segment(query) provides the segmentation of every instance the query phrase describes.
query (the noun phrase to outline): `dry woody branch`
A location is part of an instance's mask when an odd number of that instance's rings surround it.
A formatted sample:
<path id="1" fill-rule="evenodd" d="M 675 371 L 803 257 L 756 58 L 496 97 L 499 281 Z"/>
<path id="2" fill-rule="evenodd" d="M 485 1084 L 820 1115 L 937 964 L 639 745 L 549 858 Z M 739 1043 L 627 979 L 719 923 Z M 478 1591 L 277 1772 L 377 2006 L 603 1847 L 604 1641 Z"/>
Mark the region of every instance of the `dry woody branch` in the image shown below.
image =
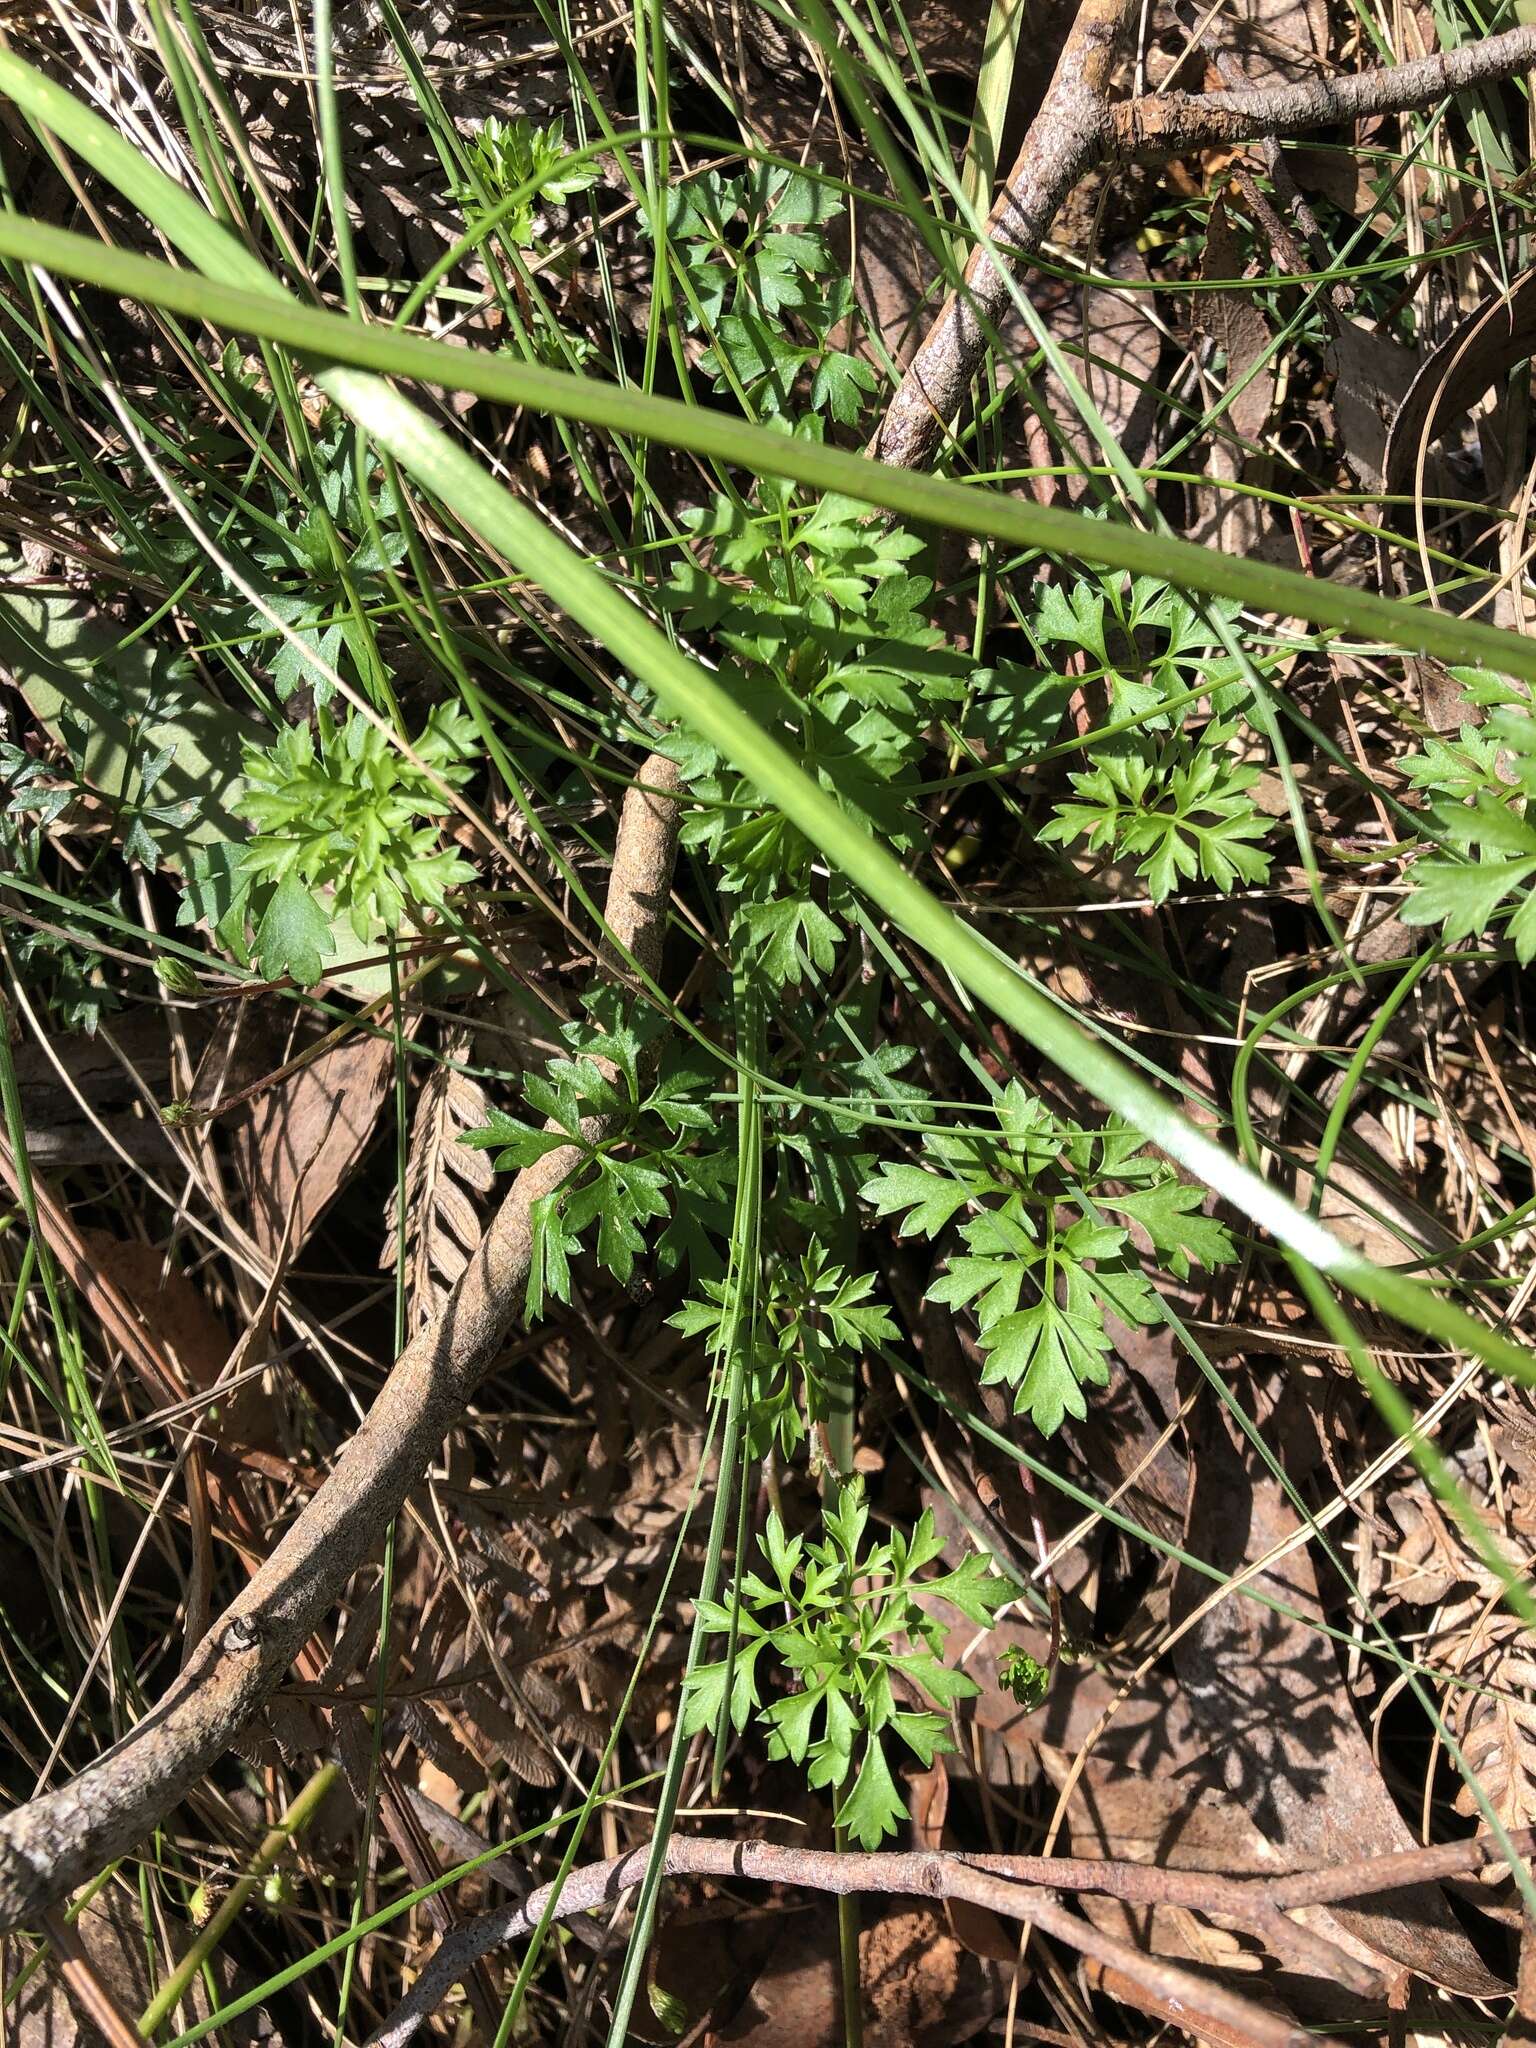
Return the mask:
<path id="1" fill-rule="evenodd" d="M 1123 1972 L 1149 1998 L 1262 2048 L 1298 2048 L 1327 2039 L 1299 2028 L 1223 1987 L 1108 1936 L 1061 1905 L 1057 1892 L 1101 1893 L 1138 1904 L 1176 1904 L 1223 1916 L 1353 1989 L 1381 1991 L 1375 1975 L 1286 1916 L 1297 1907 L 1345 1900 L 1497 1864 L 1506 1852 L 1490 1838 L 1382 1857 L 1336 1869 L 1255 1880 L 1083 1859 L 815 1851 L 760 1842 L 673 1838 L 666 1849 L 667 1874 L 796 1886 L 844 1897 L 863 1893 L 965 1901 L 1034 1925 L 1087 1959 Z M 559 1890 L 543 1886 L 516 1904 L 480 1915 L 445 1940 L 409 1996 L 373 2038 L 369 2048 L 404 2048 L 481 1955 L 532 1932 L 547 1911 L 560 1920 L 610 1907 L 643 1878 L 650 1852 L 644 1847 L 571 1872 Z M 1536 1831 L 1525 1831 L 1511 1842 L 1517 1855 L 1536 1847 Z"/>
<path id="2" fill-rule="evenodd" d="M 1513 77 L 1536 66 L 1536 27 L 1522 27 L 1402 65 L 1341 77 L 1311 79 L 1274 88 L 1195 95 L 1149 95 L 1115 105 L 1107 98 L 1115 59 L 1139 11 L 1126 0 L 1084 0 L 1046 94 L 986 224 L 986 236 L 970 257 L 961 288 L 950 295 L 910 364 L 872 444 L 872 452 L 894 467 L 917 467 L 932 461 L 961 405 L 1017 286 L 1013 270 L 1038 252 L 1068 195 L 1083 177 L 1101 165 L 1172 156 L 1185 151 L 1297 134 L 1370 116 L 1427 109 L 1460 89 Z"/>
<path id="3" fill-rule="evenodd" d="M 518 1175 L 438 1320 L 406 1347 L 335 1467 L 246 1587 L 210 1627 L 172 1688 L 124 1741 L 70 1783 L 8 1814 L 0 1824 L 0 1930 L 36 1923 L 42 1911 L 141 1841 L 259 1712 L 465 1412 L 519 1311 L 530 1265 L 532 1205 L 556 1187 L 576 1162 L 575 1148 L 561 1146 Z M 652 980 L 659 966 L 677 844 L 677 771 L 670 761 L 655 755 L 644 762 L 623 806 L 606 908 L 608 965 L 622 969 L 630 959 Z M 605 1127 L 595 1118 L 583 1131 L 589 1143 L 600 1139 Z"/>

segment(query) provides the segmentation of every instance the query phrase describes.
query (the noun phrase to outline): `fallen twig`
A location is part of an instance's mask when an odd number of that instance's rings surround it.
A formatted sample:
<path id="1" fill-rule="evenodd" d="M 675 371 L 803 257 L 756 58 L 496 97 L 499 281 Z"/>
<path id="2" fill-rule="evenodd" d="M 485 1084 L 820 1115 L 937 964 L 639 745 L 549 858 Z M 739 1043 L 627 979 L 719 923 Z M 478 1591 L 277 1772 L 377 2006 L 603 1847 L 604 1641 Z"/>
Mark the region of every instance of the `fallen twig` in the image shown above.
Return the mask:
<path id="1" fill-rule="evenodd" d="M 1455 92 L 1474 85 L 1496 83 L 1536 66 L 1536 26 L 1524 26 L 1395 66 L 1331 77 L 1320 76 L 1278 86 L 1189 95 L 1147 95 L 1111 109 L 1112 155 L 1119 160 L 1163 156 L 1189 148 L 1229 145 L 1275 135 L 1283 136 L 1374 116 L 1426 110 Z"/>
<path id="2" fill-rule="evenodd" d="M 931 459 L 962 403 L 1011 294 L 1007 264 L 1026 260 L 1040 248 L 1069 192 L 1087 173 L 1108 163 L 1160 158 L 1190 150 L 1294 134 L 1375 115 L 1425 110 L 1457 90 L 1504 80 L 1536 66 L 1536 26 L 1521 27 L 1397 66 L 1264 88 L 1195 95 L 1156 93 L 1111 106 L 1107 93 L 1122 34 L 1134 12 L 1129 0 L 1084 0 L 1043 101 L 988 219 L 986 238 L 971 255 L 960 290 L 949 296 L 904 375 L 870 450 L 894 467 L 918 467 Z"/>
<path id="3" fill-rule="evenodd" d="M 1173 1905 L 1217 1915 L 1257 1934 L 1282 1954 L 1364 1996 L 1384 1996 L 1384 1979 L 1324 1938 L 1286 1918 L 1288 1910 L 1377 1895 L 1448 1876 L 1470 1874 L 1506 1859 L 1503 1844 L 1487 1835 L 1460 1842 L 1382 1855 L 1323 1870 L 1260 1877 L 1168 1869 L 1113 1860 L 926 1852 L 904 1854 L 818 1851 L 754 1841 L 671 1838 L 665 1868 L 672 1877 L 707 1876 L 792 1885 L 842 1896 L 869 1893 L 972 1901 L 1013 1919 L 1028 1920 L 1078 1952 L 1133 1979 L 1141 1989 L 1179 2009 L 1193 2025 L 1199 2015 L 1265 2045 L 1319 2040 L 1210 1981 L 1109 1937 L 1060 1906 L 1059 1892 L 1097 1893 L 1137 1905 Z M 370 2048 L 402 2048 L 479 1958 L 531 1931 L 549 1910 L 559 1921 L 608 1906 L 640 1882 L 651 1850 L 645 1846 L 569 1873 L 551 1909 L 552 1884 L 476 1917 L 444 1940 L 407 1998 L 371 2038 Z M 1536 1828 L 1512 1832 L 1508 1845 L 1521 1858 L 1536 1851 Z"/>
<path id="4" fill-rule="evenodd" d="M 1309 1962 L 1321 1962 L 1340 1982 L 1382 1995 L 1382 1981 L 1334 1946 L 1283 1918 L 1282 1908 L 1364 1896 L 1487 1866 L 1504 1855 L 1492 1837 L 1375 1858 L 1326 1871 L 1254 1879 L 1088 1859 L 817 1851 L 762 1842 L 673 1837 L 667 1846 L 666 1873 L 793 1885 L 841 1896 L 868 1893 L 970 1901 L 1009 1918 L 1029 1921 L 1078 1952 L 1133 1979 L 1142 1989 L 1178 2008 L 1189 2026 L 1204 2018 L 1269 2048 L 1318 2041 L 1286 2020 L 1210 1981 L 1108 1936 L 1060 1905 L 1060 1891 L 1096 1892 L 1137 1904 L 1175 1904 L 1215 1913 L 1269 1939 L 1279 1930 L 1307 1937 Z M 402 2048 L 480 1957 L 530 1932 L 551 1907 L 552 1886 L 545 1885 L 520 1901 L 485 1912 L 444 1940 L 409 1995 L 371 2039 L 371 2048 Z M 553 1917 L 562 1920 L 609 1906 L 641 1881 L 650 1851 L 644 1846 L 569 1873 L 553 1905 Z M 1518 1854 L 1536 1849 L 1536 1829 L 1511 1837 Z"/>
<path id="5" fill-rule="evenodd" d="M 124 1740 L 68 1784 L 9 1813 L 0 1823 L 0 1931 L 37 1922 L 43 1910 L 141 1840 L 226 1749 L 268 1698 L 463 1414 L 520 1308 L 530 1263 L 530 1213 L 534 1202 L 554 1189 L 576 1161 L 576 1148 L 563 1145 L 518 1175 L 437 1322 L 408 1344 L 336 1465 L 264 1563 L 202 1638 L 175 1684 Z M 652 977 L 659 962 L 677 840 L 676 767 L 652 755 L 624 800 L 605 915 L 614 941 L 603 953 L 616 966 L 627 952 Z M 595 1118 L 582 1126 L 589 1144 L 604 1135 L 605 1122 Z"/>
<path id="6" fill-rule="evenodd" d="M 1136 11 L 1132 0 L 1083 0 L 1041 105 L 987 221 L 987 238 L 971 255 L 960 291 L 950 294 L 905 373 L 870 450 L 891 467 L 917 468 L 931 459 L 983 359 L 988 335 L 1009 299 L 1009 277 L 990 252 L 995 245 L 1028 256 L 1040 247 L 1069 191 L 1105 157 L 1109 144 L 1108 88 L 1122 38 Z"/>

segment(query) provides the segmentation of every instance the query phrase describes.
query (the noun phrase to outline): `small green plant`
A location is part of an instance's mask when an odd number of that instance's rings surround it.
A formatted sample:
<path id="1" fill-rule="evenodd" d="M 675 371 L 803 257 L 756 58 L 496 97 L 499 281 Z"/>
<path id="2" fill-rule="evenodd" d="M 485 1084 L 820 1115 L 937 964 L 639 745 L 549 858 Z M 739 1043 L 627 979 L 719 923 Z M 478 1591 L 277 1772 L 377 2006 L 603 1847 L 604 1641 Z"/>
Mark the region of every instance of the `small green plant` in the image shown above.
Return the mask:
<path id="1" fill-rule="evenodd" d="M 1049 1669 L 1022 1647 L 1015 1645 L 1004 1649 L 997 1659 L 997 1675 L 1000 1686 L 1027 1711 L 1034 1711 L 1043 1704 L 1049 1691 L 1050 1675 Z"/>
<path id="2" fill-rule="evenodd" d="M 1431 736 L 1422 752 L 1407 755 L 1402 764 L 1411 784 L 1430 799 L 1429 814 L 1448 854 L 1422 856 L 1408 871 L 1412 889 L 1400 912 L 1406 924 L 1442 924 L 1447 941 L 1480 936 L 1507 907 L 1504 929 L 1522 964 L 1536 957 L 1536 823 L 1530 815 L 1536 792 L 1536 727 L 1528 694 L 1510 683 L 1477 670 L 1451 671 L 1471 702 L 1489 707 L 1483 726 L 1463 725 L 1455 742 Z"/>
<path id="3" fill-rule="evenodd" d="M 273 485 L 267 505 L 254 490 L 232 526 L 227 545 L 240 562 L 244 582 L 261 597 L 259 606 L 232 584 L 220 606 L 219 645 L 265 650 L 265 668 L 280 703 L 304 689 L 316 705 L 326 705 L 334 691 L 328 670 L 355 684 L 376 673 L 378 656 L 365 622 L 368 605 L 387 598 L 386 573 L 400 565 L 408 550 L 395 501 L 388 491 L 365 501 L 354 459 L 353 440 L 344 422 L 328 420 L 315 438 L 312 459 L 317 491 L 299 510 L 288 495 Z M 160 541 L 161 552 L 188 564 L 202 559 L 192 539 L 174 534 Z M 258 401 L 242 382 L 239 388 L 255 412 Z M 366 535 L 355 547 L 345 536 Z"/>
<path id="4" fill-rule="evenodd" d="M 1091 852 L 1136 859 L 1154 902 L 1161 902 L 1183 882 L 1202 878 L 1222 890 L 1267 878 L 1271 857 L 1260 845 L 1271 825 L 1251 799 L 1260 770 L 1234 758 L 1238 713 L 1250 694 L 1242 664 L 1223 650 L 1217 624 L 1234 622 L 1237 607 L 1219 602 L 1200 607 L 1158 578 L 1074 574 L 1042 585 L 1029 620 L 1030 633 L 1044 651 L 1071 653 L 1080 685 L 1103 688 L 1111 732 L 1088 746 L 1088 766 L 1071 776 L 1075 799 L 1058 803 L 1040 838 L 1064 846 L 1085 839 Z"/>
<path id="5" fill-rule="evenodd" d="M 469 153 L 484 189 L 495 201 L 526 188 L 524 195 L 503 224 L 506 234 L 521 248 L 533 248 L 538 238 L 536 215 L 541 203 L 562 202 L 596 184 L 599 171 L 592 159 L 573 160 L 567 144 L 562 120 L 540 126 L 521 113 L 508 122 L 492 116 L 470 138 Z M 479 205 L 479 195 L 467 184 L 456 194 L 462 203 Z"/>
<path id="6" fill-rule="evenodd" d="M 1043 650 L 1065 650 L 1083 659 L 1076 678 L 1085 685 L 1105 682 L 1113 720 L 1136 718 L 1145 730 L 1165 732 L 1182 719 L 1182 709 L 1169 707 L 1195 690 L 1214 715 L 1223 716 L 1241 708 L 1249 696 L 1242 663 L 1225 652 L 1215 628 L 1217 621 L 1234 624 L 1240 607 L 1225 600 L 1209 600 L 1198 609 L 1188 596 L 1156 577 L 1087 572 L 1075 568 L 1040 587 L 1029 620 L 1029 632 Z"/>
<path id="7" fill-rule="evenodd" d="M 551 1060 L 545 1074 L 524 1077 L 523 1096 L 539 1123 L 494 1110 L 487 1125 L 460 1140 L 472 1149 L 491 1149 L 497 1170 L 520 1170 L 562 1146 L 573 1146 L 577 1158 L 560 1185 L 532 1205 L 532 1252 L 524 1306 L 530 1322 L 542 1317 L 547 1299 L 570 1302 L 572 1259 L 596 1227 L 591 1247 L 601 1265 L 625 1285 L 644 1246 L 643 1226 L 667 1219 L 654 1258 L 663 1275 L 683 1264 L 710 1272 L 720 1263 L 710 1238 L 728 1227 L 735 1158 L 716 1135 L 715 1116 L 704 1100 L 707 1078 L 670 1045 L 653 1081 L 645 1073 L 647 1047 L 662 1025 L 648 1010 L 639 1022 L 621 1021 L 611 992 L 592 997 L 588 1016 L 563 1028 L 571 1053 Z M 596 1139 L 587 1127 L 591 1119 L 603 1119 L 609 1129 Z"/>
<path id="8" fill-rule="evenodd" d="M 764 479 L 757 512 L 723 498 L 685 520 L 695 544 L 655 595 L 683 632 L 709 634 L 723 653 L 719 679 L 790 747 L 818 782 L 883 839 L 904 851 L 917 847 L 915 785 L 935 724 L 1007 699 L 1013 743 L 1043 745 L 1065 694 L 1038 672 L 1005 663 L 987 667 L 948 647 L 927 616 L 934 585 L 919 565 L 920 539 L 869 517 L 863 505 L 830 495 L 806 508 L 790 486 Z M 692 801 L 683 827 L 684 844 L 707 854 L 721 890 L 734 905 L 732 947 L 772 991 L 830 974 L 855 900 L 839 884 L 818 882 L 818 850 L 707 743 L 679 733 L 667 745 L 688 778 Z"/>
<path id="9" fill-rule="evenodd" d="M 823 1244 L 815 1239 L 800 1256 L 771 1258 L 759 1292 L 758 1313 L 747 1344 L 748 1434 L 753 1456 L 765 1455 L 774 1444 L 789 1458 L 815 1429 L 851 1406 L 854 1361 L 865 1352 L 897 1341 L 900 1335 L 885 1306 L 872 1298 L 877 1284 L 874 1274 L 855 1276 L 831 1260 Z M 669 1320 L 688 1336 L 704 1335 L 708 1348 L 718 1356 L 731 1323 L 729 1281 L 705 1280 L 701 1298 L 691 1300 Z"/>
<path id="10" fill-rule="evenodd" d="M 686 282 L 687 324 L 707 335 L 711 344 L 699 362 L 721 392 L 735 382 L 763 417 L 788 413 L 800 373 L 810 369 L 809 400 L 812 410 L 851 426 L 881 382 L 875 369 L 861 358 L 832 346 L 828 337 L 854 314 L 853 288 L 847 275 L 829 277 L 835 266 L 823 231 L 844 209 L 835 188 L 799 173 L 757 164 L 738 177 L 707 171 L 674 188 L 669 198 L 668 233 Z"/>
<path id="11" fill-rule="evenodd" d="M 982 1381 L 1011 1385 L 1016 1409 L 1049 1436 L 1068 1415 L 1086 1416 L 1085 1386 L 1107 1384 L 1111 1346 L 1105 1315 L 1142 1327 L 1160 1320 L 1159 1301 L 1131 1241 L 1131 1226 L 1138 1226 L 1169 1269 L 1182 1278 L 1195 1263 L 1210 1268 L 1236 1256 L 1226 1225 L 1202 1214 L 1202 1190 L 1184 1183 L 1121 1122 L 1089 1130 L 1066 1125 L 1015 1082 L 996 1101 L 997 1135 L 931 1134 L 925 1147 L 938 1169 L 887 1162 L 862 1191 L 880 1215 L 898 1215 L 900 1232 L 936 1238 L 956 1219 L 963 1248 L 928 1290 L 929 1300 L 974 1310 L 986 1362 Z"/>
<path id="12" fill-rule="evenodd" d="M 947 1717 L 957 1702 L 979 1692 L 976 1682 L 941 1661 L 949 1628 L 918 1600 L 942 1599 L 980 1627 L 987 1628 L 1016 1590 L 981 1555 L 971 1554 L 956 1568 L 919 1583 L 918 1574 L 942 1555 L 932 1516 L 925 1512 L 909 1535 L 895 1530 L 887 1540 L 861 1550 L 870 1517 L 860 1484 L 851 1481 L 823 1515 L 821 1540 L 788 1535 L 778 1513 L 770 1514 L 760 1547 L 768 1573 L 747 1572 L 724 1602 L 701 1603 L 699 1613 L 705 1634 L 734 1637 L 735 1654 L 694 1670 L 684 1705 L 684 1733 L 715 1727 L 726 1713 L 739 1733 L 755 1709 L 769 1732 L 769 1754 L 805 1767 L 811 1784 L 839 1794 L 835 1823 L 868 1849 L 892 1833 L 907 1812 L 886 1758 L 883 1737 L 893 1734 L 925 1765 L 952 1747 Z M 790 1673 L 794 1689 L 763 1703 L 763 1652 Z M 903 1692 L 923 1703 L 903 1704 Z"/>
<path id="13" fill-rule="evenodd" d="M 287 727 L 270 747 L 246 746 L 243 787 L 233 806 L 255 828 L 249 841 L 199 850 L 180 911 L 183 924 L 205 916 L 223 943 L 239 957 L 253 956 L 268 979 L 287 974 L 302 986 L 312 985 L 335 950 L 332 917 L 345 918 L 361 943 L 397 931 L 408 910 L 443 910 L 449 891 L 473 878 L 475 868 L 461 853 L 442 847 L 439 821 L 451 808 L 437 786 L 461 787 L 472 774 L 476 742 L 473 721 L 458 705 L 434 708 L 407 757 L 385 732 L 354 710 L 339 725 L 322 706 L 310 726 Z"/>
<path id="14" fill-rule="evenodd" d="M 1238 882 L 1262 882 L 1268 875 L 1271 855 L 1255 843 L 1268 835 L 1271 821 L 1254 805 L 1250 792 L 1260 777 L 1257 766 L 1239 763 L 1228 750 L 1235 733 L 1230 725 L 1212 722 L 1195 738 L 1181 733 L 1158 740 L 1108 742 L 1097 753 L 1087 769 L 1070 776 L 1077 800 L 1057 804 L 1052 820 L 1039 832 L 1042 841 L 1066 845 L 1085 838 L 1090 850 L 1138 860 L 1137 872 L 1147 881 L 1153 902 L 1162 902 L 1184 880 L 1205 879 L 1226 893 Z"/>

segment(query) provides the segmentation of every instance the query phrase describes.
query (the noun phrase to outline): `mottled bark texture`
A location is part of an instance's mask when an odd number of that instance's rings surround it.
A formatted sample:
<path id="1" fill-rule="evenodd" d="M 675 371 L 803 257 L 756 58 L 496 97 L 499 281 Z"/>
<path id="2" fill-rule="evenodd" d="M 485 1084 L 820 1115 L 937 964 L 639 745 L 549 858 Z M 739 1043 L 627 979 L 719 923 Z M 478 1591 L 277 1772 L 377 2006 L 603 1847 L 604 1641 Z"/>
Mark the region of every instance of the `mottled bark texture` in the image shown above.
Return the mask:
<path id="1" fill-rule="evenodd" d="M 908 368 L 869 451 L 890 466 L 914 468 L 932 461 L 983 360 L 988 338 L 1011 298 L 1009 270 L 1039 250 L 1065 200 L 1079 180 L 1102 164 L 1161 158 L 1196 149 L 1288 135 L 1380 114 L 1421 110 L 1470 85 L 1494 83 L 1536 66 L 1536 27 L 1521 27 L 1402 65 L 1337 77 L 1320 76 L 1276 87 L 1192 95 L 1149 95 L 1112 106 L 1107 92 L 1125 31 L 1138 12 L 1129 0 L 1084 0 L 1042 104 L 987 222 L 987 240 L 972 253 L 961 288 L 949 296 Z"/>

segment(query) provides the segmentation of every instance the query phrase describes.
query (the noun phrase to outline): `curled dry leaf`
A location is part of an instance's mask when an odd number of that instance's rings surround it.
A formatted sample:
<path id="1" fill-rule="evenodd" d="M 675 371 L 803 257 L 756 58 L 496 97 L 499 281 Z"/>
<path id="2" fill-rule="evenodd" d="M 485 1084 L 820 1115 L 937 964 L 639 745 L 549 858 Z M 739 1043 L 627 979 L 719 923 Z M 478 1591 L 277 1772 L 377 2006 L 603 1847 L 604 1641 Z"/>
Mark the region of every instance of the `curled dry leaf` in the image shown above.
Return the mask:
<path id="1" fill-rule="evenodd" d="M 390 1037 L 367 1034 L 348 1039 L 254 1096 L 231 1117 L 232 1150 L 250 1205 L 249 1231 L 266 1256 L 277 1252 L 291 1205 L 295 1211 L 289 1248 L 295 1253 L 306 1242 L 373 1140 L 388 1090 L 394 1057 Z"/>
<path id="2" fill-rule="evenodd" d="M 1506 1611 L 1487 1612 L 1466 1636 L 1466 1657 L 1456 1659 L 1460 1676 L 1476 1689 L 1462 1692 L 1453 1705 L 1452 1720 L 1465 1760 L 1483 1795 L 1507 1829 L 1523 1828 L 1536 1819 L 1536 1658 L 1523 1625 Z M 1458 1813 L 1474 1818 L 1484 1810 L 1471 1785 L 1463 1784 L 1454 1800 Z M 1503 1883 L 1507 1874 L 1501 1866 L 1492 1866 L 1482 1875 L 1489 1884 Z"/>

